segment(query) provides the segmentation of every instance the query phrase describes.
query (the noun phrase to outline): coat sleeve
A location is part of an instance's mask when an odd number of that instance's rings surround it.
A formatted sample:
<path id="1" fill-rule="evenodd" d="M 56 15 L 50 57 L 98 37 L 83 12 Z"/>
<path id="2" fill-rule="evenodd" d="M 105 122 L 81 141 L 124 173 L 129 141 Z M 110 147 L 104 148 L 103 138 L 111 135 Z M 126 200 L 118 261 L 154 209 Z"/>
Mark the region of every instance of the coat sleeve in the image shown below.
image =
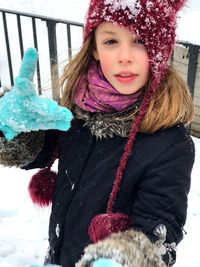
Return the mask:
<path id="1" fill-rule="evenodd" d="M 153 166 L 146 170 L 139 185 L 137 195 L 132 208 L 132 217 L 135 228 L 140 230 L 146 234 L 150 239 L 151 241 L 163 243 L 162 255 L 168 266 L 172 266 L 176 259 L 176 245 L 180 242 L 183 237 L 183 227 L 186 221 L 187 205 L 187 199 L 190 187 L 191 173 L 194 161 L 194 144 L 192 140 L 189 136 L 185 136 L 184 140 L 180 141 L 169 148 L 157 159 Z"/>
<path id="2" fill-rule="evenodd" d="M 59 134 L 59 131 L 53 130 L 49 130 L 47 131 L 38 131 L 26 133 L 22 133 L 16 137 L 11 141 L 7 141 L 3 134 L 0 132 L 0 164 L 4 166 L 10 166 L 8 167 L 14 166 L 26 169 L 40 168 L 45 167 L 50 160 L 53 152 L 55 148 Z"/>

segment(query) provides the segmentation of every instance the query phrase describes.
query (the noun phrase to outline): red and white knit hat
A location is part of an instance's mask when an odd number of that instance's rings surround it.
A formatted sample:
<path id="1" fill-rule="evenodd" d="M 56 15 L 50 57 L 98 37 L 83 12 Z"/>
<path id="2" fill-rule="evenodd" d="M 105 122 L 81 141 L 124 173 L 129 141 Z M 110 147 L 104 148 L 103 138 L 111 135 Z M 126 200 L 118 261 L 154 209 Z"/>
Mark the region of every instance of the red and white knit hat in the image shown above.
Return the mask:
<path id="1" fill-rule="evenodd" d="M 187 0 L 91 0 L 90 3 L 86 19 L 86 23 L 84 29 L 84 41 L 86 41 L 89 35 L 103 22 L 113 22 L 126 28 L 144 43 L 149 55 L 150 61 L 151 77 L 148 89 L 139 110 L 138 114 L 133 123 L 129 138 L 125 147 L 116 175 L 111 194 L 108 202 L 107 213 L 105 214 L 98 215 L 93 219 L 89 228 L 89 235 L 93 242 L 95 242 L 114 232 L 123 231 L 130 228 L 131 222 L 129 218 L 125 214 L 113 213 L 113 206 L 119 190 L 122 177 L 129 156 L 132 150 L 132 146 L 140 123 L 146 112 L 153 95 L 161 83 L 168 66 L 168 62 L 175 44 L 177 17 L 177 12 L 182 8 L 186 1 Z"/>

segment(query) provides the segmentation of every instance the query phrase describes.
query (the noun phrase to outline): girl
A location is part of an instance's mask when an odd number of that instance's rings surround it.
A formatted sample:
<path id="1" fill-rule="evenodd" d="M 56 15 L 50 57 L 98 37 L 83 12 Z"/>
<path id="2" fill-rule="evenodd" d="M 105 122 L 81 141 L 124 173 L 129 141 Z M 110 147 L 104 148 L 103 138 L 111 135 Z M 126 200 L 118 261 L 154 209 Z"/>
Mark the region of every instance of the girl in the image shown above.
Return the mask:
<path id="1" fill-rule="evenodd" d="M 92 0 L 89 7 L 84 33 L 84 43 L 78 55 L 66 66 L 62 79 L 63 95 L 61 104 L 71 110 L 74 116 L 70 129 L 66 132 L 69 120 L 66 109 L 60 110 L 66 113 L 61 124 L 62 128 L 55 125 L 56 115 L 45 128 L 44 123 L 48 116 L 36 127 L 25 127 L 24 132 L 33 131 L 29 133 L 21 133 L 11 142 L 5 140 L 5 131 L 2 132 L 0 161 L 5 165 L 16 165 L 26 169 L 48 166 L 32 178 L 29 189 L 34 202 L 45 205 L 52 199 L 52 208 L 49 229 L 49 250 L 45 263 L 59 264 L 64 267 L 109 266 L 141 266 L 173 266 L 176 258 L 176 245 L 182 240 L 187 208 L 187 196 L 189 191 L 191 172 L 194 160 L 194 145 L 184 126 L 191 121 L 193 114 L 193 105 L 187 86 L 173 68 L 167 64 L 175 44 L 176 14 L 184 4 L 184 0 L 147 1 L 141 0 Z M 57 156 L 59 160 L 57 177 L 54 182 L 48 171 Z M 57 130 L 35 131 L 37 129 L 61 129 Z M 16 112 L 12 115 L 10 110 L 9 116 L 16 117 Z M 15 130 L 16 125 L 8 126 Z M 36 112 L 29 109 L 27 113 Z"/>

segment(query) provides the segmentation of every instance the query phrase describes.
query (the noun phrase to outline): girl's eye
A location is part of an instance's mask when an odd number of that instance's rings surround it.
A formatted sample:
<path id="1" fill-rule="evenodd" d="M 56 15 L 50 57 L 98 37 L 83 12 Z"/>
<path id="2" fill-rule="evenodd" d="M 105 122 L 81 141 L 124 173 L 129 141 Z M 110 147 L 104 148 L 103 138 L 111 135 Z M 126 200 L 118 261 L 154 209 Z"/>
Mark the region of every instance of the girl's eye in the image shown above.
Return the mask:
<path id="1" fill-rule="evenodd" d="M 117 42 L 117 40 L 113 39 L 109 40 L 108 40 L 104 42 L 104 44 L 109 45 L 116 44 Z"/>
<path id="2" fill-rule="evenodd" d="M 144 41 L 139 39 L 137 40 L 135 40 L 134 43 L 144 45 Z"/>
<path id="3" fill-rule="evenodd" d="M 141 50 L 142 48 L 142 50 L 145 49 L 146 49 L 144 43 L 144 41 L 140 40 L 135 40 L 133 45 L 135 45 L 133 46 Z"/>

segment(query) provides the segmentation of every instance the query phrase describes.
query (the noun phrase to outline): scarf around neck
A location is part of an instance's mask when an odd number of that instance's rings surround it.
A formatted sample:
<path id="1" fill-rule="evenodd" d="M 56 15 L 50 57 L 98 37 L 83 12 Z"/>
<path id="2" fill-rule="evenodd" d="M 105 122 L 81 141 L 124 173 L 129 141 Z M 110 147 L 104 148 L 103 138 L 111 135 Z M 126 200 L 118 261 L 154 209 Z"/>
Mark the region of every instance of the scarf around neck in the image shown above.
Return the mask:
<path id="1" fill-rule="evenodd" d="M 92 112 L 103 112 L 122 111 L 131 106 L 135 103 L 139 101 L 139 100 L 143 95 L 143 90 L 140 90 L 135 93 L 127 95 L 119 92 L 106 80 L 102 72 L 100 65 L 98 65 L 97 61 L 92 61 L 89 68 L 88 72 L 82 76 L 78 85 L 77 90 L 75 96 L 75 102 L 78 106 L 84 110 Z"/>

